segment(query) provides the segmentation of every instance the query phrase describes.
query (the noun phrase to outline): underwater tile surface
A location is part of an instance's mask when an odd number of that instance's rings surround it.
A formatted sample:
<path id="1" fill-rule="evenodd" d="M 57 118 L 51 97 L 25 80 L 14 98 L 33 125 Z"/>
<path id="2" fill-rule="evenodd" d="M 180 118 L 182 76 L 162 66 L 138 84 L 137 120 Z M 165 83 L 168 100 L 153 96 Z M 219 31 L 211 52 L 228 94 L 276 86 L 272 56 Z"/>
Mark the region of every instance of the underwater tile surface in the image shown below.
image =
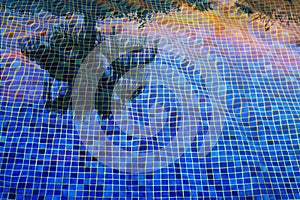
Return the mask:
<path id="1" fill-rule="evenodd" d="M 152 62 L 143 68 L 148 78 L 146 83 L 136 98 L 126 101 L 119 110 L 113 110 L 113 117 L 101 121 L 95 109 L 83 122 L 76 118 L 75 107 L 70 107 L 66 113 L 51 112 L 45 107 L 50 92 L 52 100 L 67 93 L 69 84 L 51 77 L 51 72 L 37 62 L 30 59 L 21 52 L 20 42 L 34 36 L 48 39 L 59 26 L 66 30 L 84 31 L 84 16 L 77 14 L 64 17 L 55 16 L 45 11 L 39 11 L 34 14 L 23 14 L 7 7 L 1 6 L 0 53 L 0 133 L 0 199 L 187 199 L 300 199 L 300 147 L 299 143 L 300 121 L 300 66 L 299 25 L 281 26 L 275 23 L 267 32 L 263 21 L 252 21 L 247 14 L 237 14 L 233 7 L 234 1 L 219 1 L 213 10 L 201 12 L 184 5 L 179 12 L 173 11 L 169 14 L 155 13 L 151 22 L 140 28 L 138 23 L 124 18 L 98 20 L 96 26 L 104 38 L 102 53 L 108 58 L 103 62 L 107 64 L 109 60 L 107 54 L 113 50 L 112 35 L 133 37 L 146 36 L 148 42 L 158 41 L 158 52 Z M 112 98 L 117 102 L 123 100 L 121 94 L 129 89 L 123 84 L 128 79 L 122 78 L 116 85 Z M 53 83 L 49 89 L 49 82 Z"/>

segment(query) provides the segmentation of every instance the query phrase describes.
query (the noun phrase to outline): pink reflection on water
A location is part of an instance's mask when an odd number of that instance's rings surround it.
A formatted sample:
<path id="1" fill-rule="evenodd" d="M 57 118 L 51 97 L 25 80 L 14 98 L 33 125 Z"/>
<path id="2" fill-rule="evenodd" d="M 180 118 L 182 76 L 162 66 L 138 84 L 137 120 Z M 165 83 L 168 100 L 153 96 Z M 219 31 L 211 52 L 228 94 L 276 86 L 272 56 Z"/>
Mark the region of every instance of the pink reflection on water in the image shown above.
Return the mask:
<path id="1" fill-rule="evenodd" d="M 12 101 L 20 101 L 28 103 L 37 104 L 42 99 L 43 93 L 43 84 L 45 75 L 44 71 L 33 64 L 20 53 L 16 52 L 12 52 L 6 53 L 0 55 L 1 64 L 0 73 L 0 94 L 3 99 L 1 100 Z"/>

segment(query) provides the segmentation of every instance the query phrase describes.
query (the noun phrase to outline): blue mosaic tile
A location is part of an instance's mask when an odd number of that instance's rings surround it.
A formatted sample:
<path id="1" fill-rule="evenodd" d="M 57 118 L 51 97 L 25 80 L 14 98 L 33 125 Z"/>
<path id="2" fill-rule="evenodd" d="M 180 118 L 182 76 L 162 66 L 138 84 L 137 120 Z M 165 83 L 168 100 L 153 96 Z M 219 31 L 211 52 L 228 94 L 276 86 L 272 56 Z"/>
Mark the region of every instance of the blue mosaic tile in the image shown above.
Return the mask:
<path id="1" fill-rule="evenodd" d="M 166 69 L 170 66 L 181 73 L 186 80 L 190 82 L 199 98 L 199 107 L 197 114 L 202 118 L 195 137 L 181 156 L 162 168 L 156 169 L 148 173 L 135 175 L 113 168 L 98 157 L 86 145 L 75 125 L 71 111 L 64 115 L 51 113 L 45 110 L 42 102 L 38 105 L 28 103 L 26 99 L 18 98 L 13 102 L 1 97 L 0 118 L 0 162 L 1 163 L 0 199 L 154 199 L 299 199 L 299 163 L 300 153 L 297 134 L 300 129 L 298 93 L 299 88 L 296 70 L 294 79 L 283 70 L 277 69 L 266 71 L 266 66 L 277 67 L 276 62 L 281 57 L 280 53 L 256 55 L 248 53 L 254 49 L 250 44 L 237 41 L 231 37 L 221 38 L 214 35 L 209 36 L 210 44 L 204 44 L 210 27 L 206 25 L 203 38 L 196 38 L 194 43 L 201 44 L 199 56 L 200 61 L 193 64 L 181 55 L 163 55 L 155 60 L 155 64 Z M 144 136 L 128 135 L 125 130 L 120 131 L 113 119 L 100 128 L 106 132 L 105 138 L 117 147 L 122 146 L 122 152 L 135 152 L 130 156 L 141 155 L 147 157 L 149 152 L 161 151 L 179 136 L 178 127 L 183 127 L 193 116 L 184 121 L 185 110 L 179 109 L 184 103 L 177 101 L 178 95 L 160 83 L 145 88 L 142 94 L 134 100 L 130 111 L 134 114 L 133 120 L 145 123 L 150 118 L 146 110 L 157 102 L 164 103 L 166 107 L 165 111 L 172 113 L 167 121 L 169 125 L 157 133 Z M 219 137 L 210 152 L 203 157 L 199 157 L 199 150 L 203 144 L 202 137 L 211 133 L 215 114 L 222 111 L 215 108 L 215 101 L 210 97 L 219 92 L 205 80 L 206 73 L 218 73 L 226 87 L 224 99 L 225 109 Z M 27 30 L 34 31 L 52 31 L 50 14 L 37 13 L 33 16 L 18 16 L 15 21 L 27 27 L 26 21 L 33 18 L 40 23 L 32 23 L 26 28 L 17 27 L 15 31 Z M 289 44 L 281 43 L 264 33 L 253 29 L 253 37 L 263 38 L 266 45 L 275 44 L 292 52 L 299 50 Z M 6 38 L 9 34 L 4 34 L 9 28 L 4 26 L 1 30 L 1 48 L 9 52 L 15 49 L 16 41 Z M 0 60 L 14 67 L 22 65 L 22 60 L 10 57 Z M 1 19 L 6 22 L 15 12 L 5 7 L 5 13 Z M 17 72 L 13 79 L 18 83 L 21 76 L 36 76 L 27 71 L 22 74 Z M 57 96 L 60 84 L 57 80 L 52 88 L 52 94 Z M 287 59 L 285 67 L 298 66 L 299 60 L 291 62 Z M 263 52 L 262 47 L 257 45 L 256 50 Z M 20 90 L 22 85 L 12 85 Z M 1 65 L 1 72 L 7 66 Z M 114 148 L 113 156 L 118 157 L 116 153 Z M 200 70 L 198 65 L 206 67 Z M 187 141 L 185 136 L 181 144 Z M 240 49 L 247 47 L 245 52 Z M 181 46 L 182 51 L 187 47 Z M 0 90 L 2 96 L 2 84 Z"/>

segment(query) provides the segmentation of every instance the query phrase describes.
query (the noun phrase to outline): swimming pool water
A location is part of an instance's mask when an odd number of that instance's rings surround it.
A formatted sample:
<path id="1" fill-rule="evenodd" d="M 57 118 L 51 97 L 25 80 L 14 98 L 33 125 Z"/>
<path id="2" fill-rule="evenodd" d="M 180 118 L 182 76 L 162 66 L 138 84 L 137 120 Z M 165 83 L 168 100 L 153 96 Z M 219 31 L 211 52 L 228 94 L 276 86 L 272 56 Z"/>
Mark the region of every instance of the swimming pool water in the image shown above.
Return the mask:
<path id="1" fill-rule="evenodd" d="M 299 46 L 282 42 L 274 43 L 272 38 L 252 29 L 254 35 L 265 42 L 266 46 L 258 46 L 234 40 L 233 36 L 219 38 L 204 31 L 196 30 L 203 40 L 199 41 L 201 54 L 198 61 L 193 63 L 170 50 L 163 51 L 149 68 L 166 69 L 172 68 L 172 74 L 185 84 L 183 93 L 193 94 L 190 105 L 199 105 L 195 108 L 184 104 L 178 97 L 180 90 L 173 85 L 177 81 L 170 81 L 166 88 L 167 75 L 159 77 L 156 81 L 150 82 L 140 96 L 129 104 L 129 114 L 133 119 L 126 124 L 116 124 L 117 118 L 103 122 L 100 127 L 104 130 L 110 130 L 103 136 L 120 150 L 113 152 L 106 152 L 98 158 L 84 142 L 70 110 L 67 114 L 50 113 L 44 109 L 45 99 L 45 83 L 50 76 L 36 64 L 22 57 L 16 44 L 16 39 L 45 30 L 51 32 L 54 22 L 48 14 L 42 17 L 20 16 L 9 10 L 1 10 L 1 33 L 0 128 L 1 133 L 0 150 L 0 199 L 7 199 L 234 199 L 300 199 L 300 156 L 299 133 L 300 129 Z M 150 151 L 159 151 L 170 146 L 177 138 L 184 151 L 178 159 L 149 161 Z M 130 152 L 131 157 L 124 158 L 124 164 L 136 156 L 144 156 L 145 166 L 150 163 L 153 169 L 139 174 L 122 167 L 122 152 Z M 150 128 L 149 134 L 145 134 L 155 117 L 163 120 L 164 127 L 156 132 Z M 184 133 L 192 138 L 182 137 L 184 130 L 178 130 L 186 123 L 193 125 L 193 133 Z M 211 150 L 205 153 L 203 147 L 208 136 L 215 137 L 212 141 Z M 59 87 L 67 86 L 57 81 L 52 88 L 53 94 L 57 93 Z M 109 155 L 120 168 L 105 163 Z M 24 23 L 30 19 L 39 19 L 33 22 L 37 26 L 29 26 Z M 140 126 L 140 132 L 134 133 L 134 126 Z M 16 16 L 14 20 L 7 20 L 10 15 Z M 162 110 L 151 115 L 155 109 Z M 190 112 L 196 116 L 183 115 Z M 188 49 L 188 44 L 179 48 Z M 10 38 L 9 31 L 14 33 Z"/>

